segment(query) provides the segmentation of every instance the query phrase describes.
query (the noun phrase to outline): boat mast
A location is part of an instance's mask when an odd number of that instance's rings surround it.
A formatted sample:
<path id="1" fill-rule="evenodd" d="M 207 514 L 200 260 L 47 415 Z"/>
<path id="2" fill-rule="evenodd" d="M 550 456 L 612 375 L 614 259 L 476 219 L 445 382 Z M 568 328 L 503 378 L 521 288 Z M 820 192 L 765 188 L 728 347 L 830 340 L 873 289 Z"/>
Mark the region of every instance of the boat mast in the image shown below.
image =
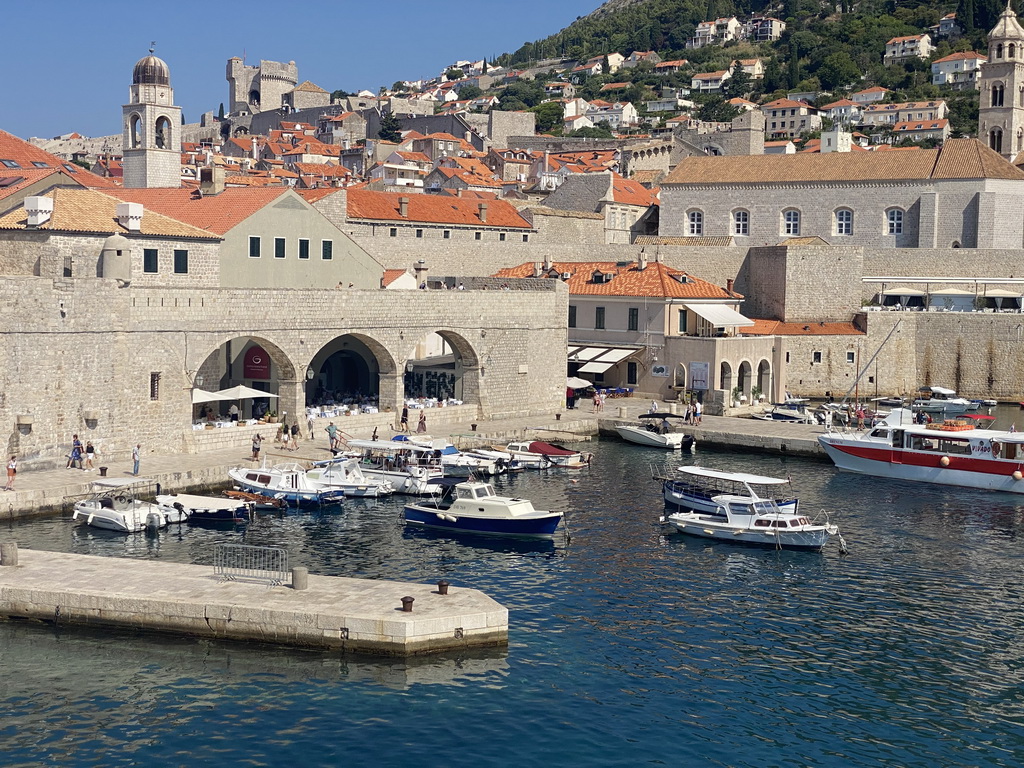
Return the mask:
<path id="1" fill-rule="evenodd" d="M 885 338 L 869 359 L 859 371 L 852 386 L 846 392 L 840 404 L 841 405 L 845 404 L 852 392 L 856 390 L 859 394 L 859 381 L 869 369 L 871 365 L 888 342 L 900 327 L 903 319 L 899 318 Z"/>

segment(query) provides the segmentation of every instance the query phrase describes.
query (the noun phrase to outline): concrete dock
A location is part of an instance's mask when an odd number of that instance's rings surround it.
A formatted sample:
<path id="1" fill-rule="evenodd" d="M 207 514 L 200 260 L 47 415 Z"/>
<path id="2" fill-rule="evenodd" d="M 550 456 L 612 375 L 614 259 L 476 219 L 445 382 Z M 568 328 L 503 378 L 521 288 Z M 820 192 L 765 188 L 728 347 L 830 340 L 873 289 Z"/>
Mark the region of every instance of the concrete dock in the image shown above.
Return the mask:
<path id="1" fill-rule="evenodd" d="M 39 620 L 53 624 L 101 626 L 385 656 L 412 656 L 477 647 L 508 645 L 508 610 L 478 590 L 450 586 L 445 596 L 433 585 L 309 575 L 306 589 L 219 579 L 213 567 L 27 550 L 3 544 L 0 565 L 0 617 Z M 412 611 L 403 612 L 403 598 L 413 597 Z"/>

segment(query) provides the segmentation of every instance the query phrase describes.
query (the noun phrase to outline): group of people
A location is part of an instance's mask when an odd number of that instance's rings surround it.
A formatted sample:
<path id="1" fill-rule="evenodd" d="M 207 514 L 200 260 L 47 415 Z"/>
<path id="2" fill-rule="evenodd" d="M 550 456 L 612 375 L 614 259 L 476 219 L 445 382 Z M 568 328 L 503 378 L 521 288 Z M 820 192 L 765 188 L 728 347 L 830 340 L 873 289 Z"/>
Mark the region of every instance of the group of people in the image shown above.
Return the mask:
<path id="1" fill-rule="evenodd" d="M 684 423 L 688 425 L 695 426 L 700 425 L 702 420 L 703 406 L 700 400 L 687 401 L 683 414 Z M 652 400 L 648 413 L 655 413 L 659 410 L 657 401 Z M 667 419 L 663 419 L 663 426 L 667 426 Z"/>
<path id="2" fill-rule="evenodd" d="M 407 406 L 403 406 L 400 418 L 400 423 L 399 430 L 404 433 L 409 433 L 409 410 Z M 417 426 L 416 432 L 421 434 L 427 431 L 426 415 L 425 410 L 421 409 Z"/>
<path id="3" fill-rule="evenodd" d="M 94 461 L 97 455 L 96 450 L 91 440 L 87 440 L 84 447 L 77 434 L 74 434 L 71 450 L 67 457 L 67 462 L 66 469 L 78 468 L 87 471 L 94 471 Z"/>

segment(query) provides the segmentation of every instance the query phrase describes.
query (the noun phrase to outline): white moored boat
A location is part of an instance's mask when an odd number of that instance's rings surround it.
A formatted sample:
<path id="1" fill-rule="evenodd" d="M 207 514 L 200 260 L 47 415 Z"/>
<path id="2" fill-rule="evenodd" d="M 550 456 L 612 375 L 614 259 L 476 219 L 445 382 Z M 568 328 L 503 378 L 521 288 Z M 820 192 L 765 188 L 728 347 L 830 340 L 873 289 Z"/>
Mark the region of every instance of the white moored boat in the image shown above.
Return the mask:
<path id="1" fill-rule="evenodd" d="M 982 401 L 971 401 L 957 396 L 955 390 L 934 386 L 920 387 L 918 397 L 913 401 L 912 409 L 916 411 L 924 411 L 930 413 L 938 413 L 955 414 L 977 409 Z"/>
<path id="2" fill-rule="evenodd" d="M 865 433 L 832 432 L 817 436 L 821 445 L 839 470 L 877 476 L 1024 494 L 1024 433 L 977 428 L 973 422 L 981 417 L 970 415 L 927 425 L 916 425 L 908 409 L 894 409 L 885 420 Z"/>
<path id="3" fill-rule="evenodd" d="M 806 408 L 809 401 L 805 398 L 788 398 L 782 403 L 773 403 L 770 409 L 761 414 L 754 414 L 753 418 L 770 421 L 778 421 L 809 424 L 814 423 L 815 419 L 814 414 Z"/>
<path id="4" fill-rule="evenodd" d="M 334 459 L 316 463 L 306 473 L 307 479 L 326 488 L 338 489 L 344 492 L 345 497 L 378 497 L 392 494 L 395 490 L 389 480 L 378 477 L 369 477 L 361 470 L 358 459 L 349 458 L 345 459 Z"/>
<path id="5" fill-rule="evenodd" d="M 714 515 L 721 511 L 715 497 L 724 494 L 736 494 L 742 491 L 756 492 L 759 497 L 770 499 L 783 512 L 797 515 L 799 502 L 793 493 L 791 480 L 750 474 L 731 472 L 691 466 L 677 468 L 678 475 L 668 476 L 652 468 L 652 477 L 662 483 L 664 501 L 671 506 Z M 780 486 L 789 486 L 785 490 Z"/>
<path id="6" fill-rule="evenodd" d="M 454 498 L 446 502 L 443 497 L 425 501 L 416 501 L 405 505 L 403 514 L 406 524 L 437 528 L 459 533 L 541 537 L 551 537 L 563 521 L 563 513 L 559 511 L 540 511 L 527 499 L 498 496 L 490 484 L 479 482 L 454 482 L 454 478 L 445 478 L 434 487 L 450 486 Z"/>
<path id="7" fill-rule="evenodd" d="M 304 466 L 296 462 L 286 462 L 281 464 L 256 468 L 237 467 L 228 471 L 229 478 L 241 489 L 248 492 L 283 499 L 289 504 L 300 507 L 343 502 L 344 496 L 343 491 L 325 486 L 308 478 Z"/>
<path id="8" fill-rule="evenodd" d="M 154 484 L 153 480 L 141 478 L 125 479 L 106 478 L 93 481 L 93 492 L 91 496 L 74 504 L 72 517 L 93 527 L 125 533 L 133 533 L 145 530 L 162 528 L 172 523 L 182 523 L 188 519 L 188 513 L 172 506 L 144 501 L 137 498 L 140 487 Z"/>
<path id="9" fill-rule="evenodd" d="M 359 460 L 359 469 L 368 477 L 390 481 L 395 493 L 422 495 L 432 493 L 428 480 L 443 476 L 443 471 L 439 460 L 435 457 L 433 448 L 416 444 L 411 442 L 359 440 L 350 440 L 348 444 Z"/>
<path id="10" fill-rule="evenodd" d="M 574 451 L 552 444 L 540 441 L 522 441 L 509 443 L 505 449 L 525 467 L 531 469 L 564 468 L 581 468 L 589 465 L 590 455 Z"/>
<path id="11" fill-rule="evenodd" d="M 638 417 L 642 422 L 638 424 L 615 424 L 615 430 L 624 440 L 637 444 L 646 446 L 677 450 L 693 450 L 695 443 L 694 437 L 683 432 L 674 431 L 670 428 L 666 431 L 663 426 L 670 419 L 682 419 L 678 414 L 656 412 L 643 414 Z"/>

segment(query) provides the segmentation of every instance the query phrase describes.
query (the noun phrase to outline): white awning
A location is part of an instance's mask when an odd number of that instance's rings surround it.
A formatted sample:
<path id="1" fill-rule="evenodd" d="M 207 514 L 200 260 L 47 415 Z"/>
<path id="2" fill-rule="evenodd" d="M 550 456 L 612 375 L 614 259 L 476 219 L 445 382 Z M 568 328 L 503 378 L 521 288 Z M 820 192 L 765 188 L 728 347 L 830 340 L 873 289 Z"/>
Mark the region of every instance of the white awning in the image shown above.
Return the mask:
<path id="1" fill-rule="evenodd" d="M 615 363 L 607 362 L 590 362 L 581 366 L 577 371 L 581 373 L 603 373 L 613 366 Z"/>
<path id="2" fill-rule="evenodd" d="M 882 292 L 882 296 L 925 296 L 927 292 L 917 289 L 896 287 L 888 289 Z"/>
<path id="3" fill-rule="evenodd" d="M 715 327 L 730 327 L 753 326 L 755 323 L 727 305 L 721 304 L 694 304 L 684 304 L 684 306 L 709 322 Z"/>
<path id="4" fill-rule="evenodd" d="M 1021 298 L 1024 294 L 1018 290 L 1016 291 L 996 288 L 994 289 L 986 289 L 982 295 L 983 297 L 1006 298 Z"/>
<path id="5" fill-rule="evenodd" d="M 928 293 L 933 296 L 968 296 L 972 297 L 976 295 L 975 292 L 963 289 L 949 288 L 942 288 L 933 290 Z"/>
<path id="6" fill-rule="evenodd" d="M 567 350 L 569 362 L 583 364 L 578 371 L 586 373 L 600 373 L 640 351 L 640 348 L 603 347 L 590 346 L 570 345 Z M 601 368 L 589 368 L 584 365 L 593 363 L 608 364 Z"/>

